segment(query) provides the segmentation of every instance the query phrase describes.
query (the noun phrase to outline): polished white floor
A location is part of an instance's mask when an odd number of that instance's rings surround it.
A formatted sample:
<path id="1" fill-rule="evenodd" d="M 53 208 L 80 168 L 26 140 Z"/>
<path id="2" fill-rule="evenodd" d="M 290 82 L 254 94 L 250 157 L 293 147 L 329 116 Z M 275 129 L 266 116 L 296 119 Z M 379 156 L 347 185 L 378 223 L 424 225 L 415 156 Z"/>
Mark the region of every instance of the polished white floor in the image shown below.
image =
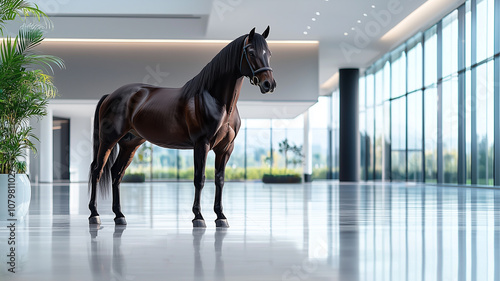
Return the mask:
<path id="1" fill-rule="evenodd" d="M 294 185 L 265 185 L 261 183 L 227 182 L 225 188 L 223 202 L 230 225 L 230 229 L 216 229 L 212 209 L 214 190 L 213 183 L 207 182 L 202 199 L 203 212 L 208 228 L 195 230 L 191 227 L 193 188 L 191 183 L 122 184 L 122 205 L 129 224 L 125 227 L 115 227 L 110 200 L 100 200 L 98 204 L 103 224 L 98 228 L 89 228 L 87 203 L 88 197 L 86 184 L 56 185 L 43 184 L 34 186 L 29 216 L 15 228 L 16 258 L 15 273 L 8 272 L 9 234 L 6 221 L 2 223 L 0 231 L 0 280 L 208 280 L 395 280 L 500 280 L 500 190 L 398 183 L 350 184 L 317 181 L 310 184 Z"/>

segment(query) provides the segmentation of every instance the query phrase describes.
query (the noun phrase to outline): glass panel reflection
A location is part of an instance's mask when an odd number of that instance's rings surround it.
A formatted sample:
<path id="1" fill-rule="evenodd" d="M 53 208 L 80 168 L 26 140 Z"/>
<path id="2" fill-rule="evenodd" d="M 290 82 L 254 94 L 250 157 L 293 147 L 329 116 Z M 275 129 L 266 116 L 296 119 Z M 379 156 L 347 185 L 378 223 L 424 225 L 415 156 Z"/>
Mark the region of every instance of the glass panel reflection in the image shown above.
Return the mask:
<path id="1" fill-rule="evenodd" d="M 477 164 L 477 170 L 478 184 L 487 185 L 493 185 L 493 175 L 494 135 L 493 137 L 494 129 L 494 78 L 493 60 L 488 63 L 477 66 L 476 91 L 476 120 L 477 148 Z"/>
<path id="2" fill-rule="evenodd" d="M 457 175 L 458 155 L 458 77 L 454 76 L 449 79 L 442 82 L 442 95 L 443 103 L 442 122 L 443 156 L 444 183 L 457 183 L 458 179 Z"/>
<path id="3" fill-rule="evenodd" d="M 424 108 L 425 112 L 424 114 L 425 130 L 425 137 L 424 141 L 425 145 L 425 181 L 433 183 L 437 182 L 437 137 L 438 133 L 437 128 L 437 116 L 438 112 L 437 107 L 438 102 L 437 89 L 435 88 L 428 88 L 424 93 L 425 104 Z"/>
<path id="4" fill-rule="evenodd" d="M 442 55 L 442 78 L 452 74 L 458 70 L 458 12 L 459 11 L 455 10 L 452 12 L 442 20 L 442 45 L 443 50 Z"/>
<path id="5" fill-rule="evenodd" d="M 422 181 L 423 177 L 422 170 L 422 110 L 422 91 L 418 91 L 408 95 L 408 167 L 408 181 Z"/>
<path id="6" fill-rule="evenodd" d="M 391 110 L 392 120 L 391 129 L 392 127 L 391 152 L 391 162 L 392 170 L 391 168 L 392 179 L 400 181 L 402 180 L 406 180 L 406 96 L 393 100 Z"/>
<path id="7" fill-rule="evenodd" d="M 425 39 L 424 48 L 424 78 L 425 86 L 428 86 L 437 82 L 438 77 L 437 76 L 437 27 L 433 26 L 428 30 L 424 33 L 424 41 Z"/>

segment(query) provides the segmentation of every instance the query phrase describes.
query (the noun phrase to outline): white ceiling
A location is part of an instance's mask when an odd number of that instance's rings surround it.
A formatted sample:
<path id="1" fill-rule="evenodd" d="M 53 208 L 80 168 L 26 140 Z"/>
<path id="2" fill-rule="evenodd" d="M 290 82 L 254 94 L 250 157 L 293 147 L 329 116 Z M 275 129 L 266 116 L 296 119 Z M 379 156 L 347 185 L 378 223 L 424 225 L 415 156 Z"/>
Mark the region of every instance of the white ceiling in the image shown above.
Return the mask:
<path id="1" fill-rule="evenodd" d="M 319 84 L 324 83 L 342 67 L 366 67 L 382 54 L 388 51 L 405 38 L 400 37 L 389 40 L 380 40 L 384 35 L 425 2 L 440 3 L 434 8 L 428 9 L 416 25 L 407 26 L 402 36 L 410 36 L 417 31 L 427 27 L 452 9 L 463 3 L 463 0 L 295 0 L 152 0 L 145 1 L 123 0 L 118 2 L 109 0 L 92 0 L 80 1 L 58 0 L 34 0 L 51 18 L 54 23 L 54 29 L 47 34 L 47 38 L 89 38 L 112 39 L 224 39 L 231 40 L 255 27 L 261 33 L 269 24 L 271 27 L 270 40 L 318 40 L 320 44 L 319 67 Z"/>

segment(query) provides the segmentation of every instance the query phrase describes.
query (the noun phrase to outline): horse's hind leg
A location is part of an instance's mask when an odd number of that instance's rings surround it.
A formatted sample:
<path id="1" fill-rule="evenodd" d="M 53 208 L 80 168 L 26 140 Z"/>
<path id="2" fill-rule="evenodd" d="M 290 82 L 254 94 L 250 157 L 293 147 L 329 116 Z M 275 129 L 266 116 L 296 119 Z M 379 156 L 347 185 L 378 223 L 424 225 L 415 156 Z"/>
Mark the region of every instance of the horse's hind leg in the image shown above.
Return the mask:
<path id="1" fill-rule="evenodd" d="M 121 211 L 120 196 L 120 184 L 123 177 L 127 168 L 131 163 L 135 153 L 139 146 L 145 142 L 144 138 L 137 137 L 130 133 L 128 133 L 118 142 L 120 150 L 119 154 L 114 164 L 111 169 L 112 181 L 112 190 L 113 196 L 112 209 L 116 216 L 114 220 L 116 225 L 127 225 L 125 217 Z"/>
<path id="2" fill-rule="evenodd" d="M 101 224 L 99 213 L 97 211 L 97 205 L 96 201 L 97 193 L 97 185 L 103 173 L 103 171 L 110 155 L 115 144 L 116 143 L 110 142 L 100 142 L 97 155 L 95 162 L 92 163 L 91 180 L 91 197 L 89 203 L 89 208 L 91 212 L 89 219 L 89 224 Z"/>

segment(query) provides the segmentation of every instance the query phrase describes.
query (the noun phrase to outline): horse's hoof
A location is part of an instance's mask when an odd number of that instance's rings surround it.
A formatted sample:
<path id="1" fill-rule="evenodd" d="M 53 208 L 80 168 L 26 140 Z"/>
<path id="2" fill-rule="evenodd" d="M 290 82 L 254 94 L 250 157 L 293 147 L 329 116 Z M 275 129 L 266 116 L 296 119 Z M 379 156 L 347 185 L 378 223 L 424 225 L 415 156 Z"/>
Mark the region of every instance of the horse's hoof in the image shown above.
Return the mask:
<path id="1" fill-rule="evenodd" d="M 215 219 L 216 227 L 225 228 L 229 228 L 229 225 L 227 219 L 217 219 L 216 221 Z"/>
<path id="2" fill-rule="evenodd" d="M 100 217 L 98 216 L 92 216 L 94 217 L 89 217 L 89 224 L 93 225 L 95 224 L 100 225 L 101 223 Z"/>
<path id="3" fill-rule="evenodd" d="M 125 217 L 118 217 L 114 219 L 115 223 L 115 225 L 127 225 L 127 223 Z"/>
<path id="4" fill-rule="evenodd" d="M 193 222 L 193 227 L 197 227 L 206 228 L 206 225 L 204 220 L 200 219 L 195 219 L 191 222 Z"/>

